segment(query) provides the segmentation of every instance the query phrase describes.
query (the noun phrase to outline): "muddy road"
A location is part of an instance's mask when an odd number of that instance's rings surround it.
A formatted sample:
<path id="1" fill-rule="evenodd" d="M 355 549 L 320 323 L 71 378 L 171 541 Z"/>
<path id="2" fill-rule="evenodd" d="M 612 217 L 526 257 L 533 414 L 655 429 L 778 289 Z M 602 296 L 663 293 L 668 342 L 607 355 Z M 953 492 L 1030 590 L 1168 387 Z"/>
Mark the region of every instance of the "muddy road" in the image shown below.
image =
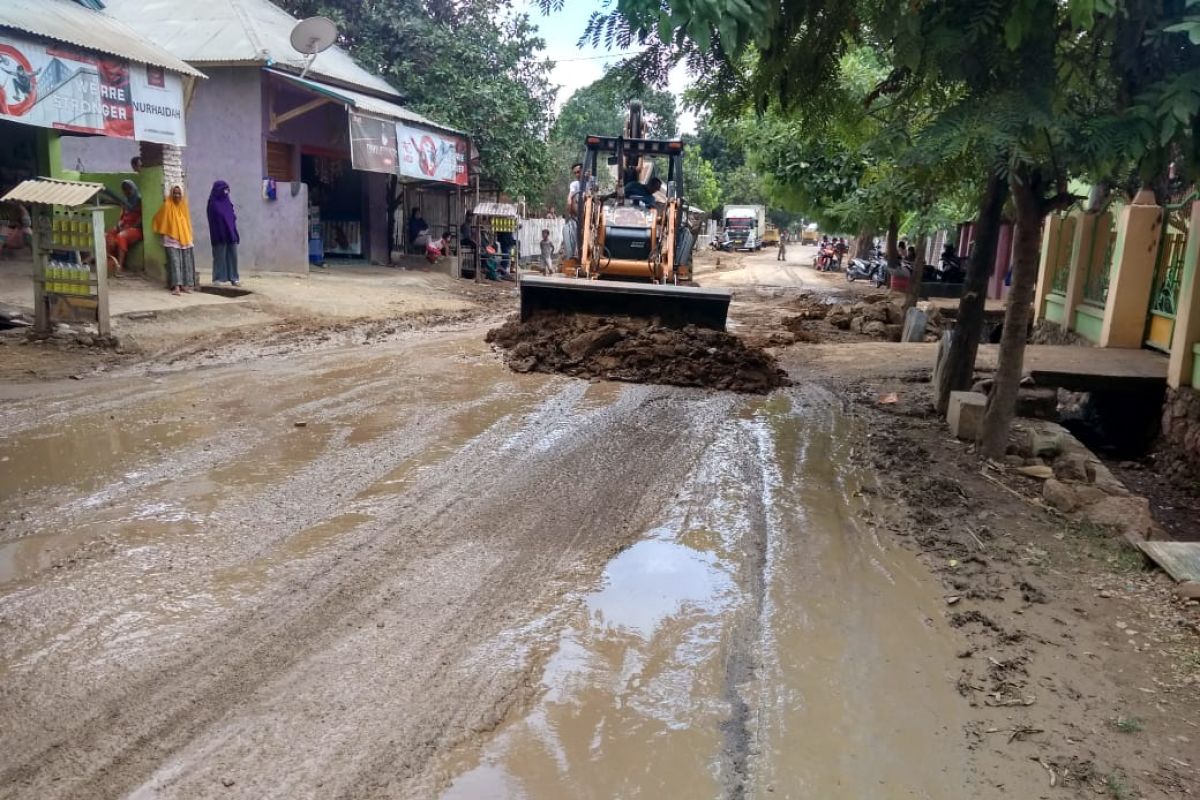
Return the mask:
<path id="1" fill-rule="evenodd" d="M 968 711 L 955 688 L 963 637 L 946 622 L 941 587 L 915 556 L 876 533 L 872 479 L 855 464 L 864 433 L 839 395 L 806 380 L 764 397 L 512 373 L 482 341 L 486 325 L 471 324 L 379 342 L 212 367 L 3 388 L 0 409 L 0 798 L 37 798 L 923 798 L 1044 797 L 1045 775 L 1036 765 L 986 784 L 979 776 L 996 768 L 962 736 Z"/>

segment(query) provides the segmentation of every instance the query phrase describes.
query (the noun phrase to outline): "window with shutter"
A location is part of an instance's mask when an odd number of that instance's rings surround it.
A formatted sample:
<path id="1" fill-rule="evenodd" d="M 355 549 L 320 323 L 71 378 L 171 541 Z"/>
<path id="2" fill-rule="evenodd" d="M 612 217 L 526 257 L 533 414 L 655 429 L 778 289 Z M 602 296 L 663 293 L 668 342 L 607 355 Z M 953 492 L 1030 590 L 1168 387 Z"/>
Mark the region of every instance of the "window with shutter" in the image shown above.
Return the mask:
<path id="1" fill-rule="evenodd" d="M 295 181 L 293 162 L 293 146 L 287 143 L 275 142 L 266 142 L 266 176 L 281 181 Z"/>

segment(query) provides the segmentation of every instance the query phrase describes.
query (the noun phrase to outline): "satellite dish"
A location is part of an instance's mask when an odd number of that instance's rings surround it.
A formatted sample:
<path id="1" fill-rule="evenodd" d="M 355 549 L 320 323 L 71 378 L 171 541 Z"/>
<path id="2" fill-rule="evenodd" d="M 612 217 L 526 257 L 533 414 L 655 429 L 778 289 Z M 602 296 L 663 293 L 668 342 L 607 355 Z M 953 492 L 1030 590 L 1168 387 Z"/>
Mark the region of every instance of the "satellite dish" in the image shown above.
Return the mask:
<path id="1" fill-rule="evenodd" d="M 308 56 L 304 69 L 301 74 L 302 78 L 308 71 L 317 55 L 332 46 L 336 40 L 338 33 L 336 25 L 331 19 L 321 16 L 315 16 L 303 20 L 295 25 L 290 35 L 290 42 L 293 48 L 298 52 Z"/>

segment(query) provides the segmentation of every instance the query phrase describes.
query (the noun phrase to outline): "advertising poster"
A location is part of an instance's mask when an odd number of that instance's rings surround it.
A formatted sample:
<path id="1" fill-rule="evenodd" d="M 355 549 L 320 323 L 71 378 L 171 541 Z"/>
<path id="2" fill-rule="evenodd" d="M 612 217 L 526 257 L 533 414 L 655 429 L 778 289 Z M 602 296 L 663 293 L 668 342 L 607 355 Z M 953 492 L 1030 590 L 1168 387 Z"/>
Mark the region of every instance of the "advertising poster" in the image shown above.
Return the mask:
<path id="1" fill-rule="evenodd" d="M 184 145 L 182 82 L 180 76 L 143 65 L 51 44 L 36 43 L 0 35 L 0 117 L 34 126 L 177 145 Z"/>
<path id="2" fill-rule="evenodd" d="M 409 126 L 403 123 L 396 123 L 400 157 L 399 173 L 403 176 L 423 180 L 438 181 L 467 186 L 468 180 L 466 142 L 463 138 Z"/>
<path id="3" fill-rule="evenodd" d="M 131 63 L 129 69 L 134 115 L 134 138 L 143 141 L 181 145 L 187 144 L 183 112 L 183 76 L 152 65 Z"/>
<path id="4" fill-rule="evenodd" d="M 397 174 L 398 155 L 396 138 L 397 132 L 395 122 L 353 113 L 349 113 L 349 119 L 352 165 L 355 169 L 388 174 Z"/>

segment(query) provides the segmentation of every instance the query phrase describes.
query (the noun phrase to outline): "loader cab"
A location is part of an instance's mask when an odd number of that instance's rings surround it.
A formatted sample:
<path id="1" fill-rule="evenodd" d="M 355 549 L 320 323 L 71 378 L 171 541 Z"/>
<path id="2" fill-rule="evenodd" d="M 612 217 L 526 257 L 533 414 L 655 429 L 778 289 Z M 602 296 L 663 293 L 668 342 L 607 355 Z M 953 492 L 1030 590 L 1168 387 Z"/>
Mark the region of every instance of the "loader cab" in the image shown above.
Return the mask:
<path id="1" fill-rule="evenodd" d="M 666 200 L 678 199 L 683 196 L 683 143 L 678 140 L 626 139 L 621 137 L 587 136 L 583 168 L 585 186 L 591 186 L 594 179 L 597 193 L 622 205 L 630 205 L 624 194 L 624 185 L 631 176 L 642 182 L 657 176 L 662 182 Z"/>
<path id="2" fill-rule="evenodd" d="M 695 238 L 685 234 L 686 246 L 681 252 L 679 241 L 687 223 L 682 202 L 683 182 L 683 143 L 677 140 L 636 139 L 623 137 L 588 136 L 585 141 L 583 164 L 584 199 L 578 208 L 578 223 L 583 246 L 579 270 L 583 276 L 609 279 L 660 282 L 690 280 L 690 247 Z M 626 195 L 625 188 L 631 182 L 650 184 L 656 178 L 661 184 L 653 202 Z"/>

